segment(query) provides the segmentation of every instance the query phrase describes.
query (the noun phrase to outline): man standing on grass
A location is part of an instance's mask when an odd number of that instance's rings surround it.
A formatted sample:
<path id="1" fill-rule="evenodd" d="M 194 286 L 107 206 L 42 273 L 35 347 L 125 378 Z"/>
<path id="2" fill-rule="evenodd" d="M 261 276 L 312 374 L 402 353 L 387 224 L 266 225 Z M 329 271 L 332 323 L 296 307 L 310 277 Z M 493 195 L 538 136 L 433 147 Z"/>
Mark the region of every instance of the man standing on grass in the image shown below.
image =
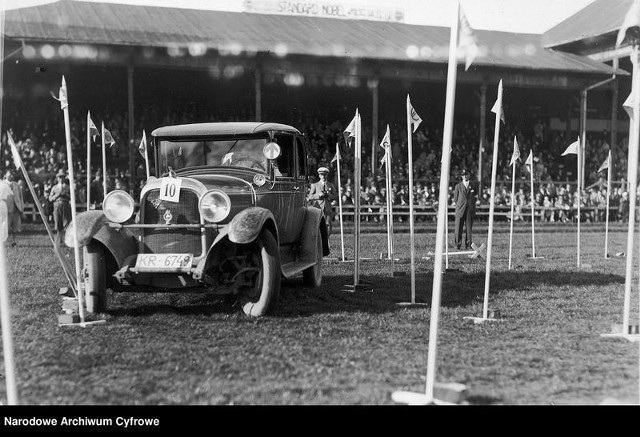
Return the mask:
<path id="1" fill-rule="evenodd" d="M 465 228 L 465 248 L 470 250 L 472 242 L 472 234 L 473 222 L 475 214 L 476 204 L 476 193 L 471 185 L 469 172 L 463 170 L 461 174 L 462 180 L 455 187 L 453 200 L 455 207 L 455 245 L 458 250 L 461 250 L 463 228 Z"/>
<path id="2" fill-rule="evenodd" d="M 56 232 L 55 237 L 55 244 L 59 247 L 61 247 L 64 240 L 64 233 L 67 226 L 71 221 L 72 216 L 71 212 L 70 197 L 70 187 L 67 181 L 66 175 L 63 170 L 59 170 L 56 176 L 59 183 L 52 188 L 49 197 L 49 201 L 53 203 L 53 212 L 55 228 Z"/>
<path id="3" fill-rule="evenodd" d="M 311 205 L 318 207 L 322 210 L 326 221 L 327 229 L 327 236 L 331 234 L 332 230 L 333 210 L 332 203 L 337 197 L 336 187 L 326 179 L 330 171 L 325 167 L 320 167 L 318 170 L 318 174 L 320 179 L 318 182 L 311 184 L 310 190 L 307 198 Z"/>

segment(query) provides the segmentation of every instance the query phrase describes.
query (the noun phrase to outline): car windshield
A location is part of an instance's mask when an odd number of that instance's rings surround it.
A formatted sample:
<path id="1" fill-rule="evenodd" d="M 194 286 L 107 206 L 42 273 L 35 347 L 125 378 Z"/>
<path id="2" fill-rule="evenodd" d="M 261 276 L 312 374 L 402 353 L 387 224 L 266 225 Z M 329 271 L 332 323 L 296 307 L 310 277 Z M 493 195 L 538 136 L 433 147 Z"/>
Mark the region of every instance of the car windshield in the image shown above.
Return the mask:
<path id="1" fill-rule="evenodd" d="M 177 170 L 191 167 L 204 166 L 232 166 L 250 168 L 266 173 L 268 162 L 263 153 L 263 148 L 268 141 L 267 138 L 254 138 L 212 139 L 198 140 L 164 139 L 159 141 L 159 156 L 161 173 L 165 173 L 171 170 Z"/>

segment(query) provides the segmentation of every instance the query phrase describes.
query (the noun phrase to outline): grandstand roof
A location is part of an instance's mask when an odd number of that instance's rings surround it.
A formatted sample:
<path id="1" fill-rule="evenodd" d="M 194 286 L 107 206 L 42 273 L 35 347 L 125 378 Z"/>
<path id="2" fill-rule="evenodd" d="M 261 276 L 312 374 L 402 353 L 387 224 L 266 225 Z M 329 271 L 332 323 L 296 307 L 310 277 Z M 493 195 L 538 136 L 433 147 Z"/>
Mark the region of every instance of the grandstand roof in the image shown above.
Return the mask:
<path id="1" fill-rule="evenodd" d="M 281 55 L 300 55 L 362 59 L 447 63 L 450 28 L 375 21 L 338 19 L 200 10 L 61 0 L 54 3 L 6 11 L 5 35 L 8 39 L 60 43 L 97 44 L 162 47 L 204 44 L 208 49 L 237 53 L 275 53 Z M 542 35 L 476 30 L 481 52 L 474 62 L 475 66 L 601 74 L 610 74 L 614 71 L 606 64 L 580 56 L 544 48 Z"/>
<path id="2" fill-rule="evenodd" d="M 544 47 L 556 47 L 606 35 L 612 33 L 617 33 L 623 23 L 626 14 L 634 0 L 597 0 L 590 4 L 547 31 L 543 36 Z"/>

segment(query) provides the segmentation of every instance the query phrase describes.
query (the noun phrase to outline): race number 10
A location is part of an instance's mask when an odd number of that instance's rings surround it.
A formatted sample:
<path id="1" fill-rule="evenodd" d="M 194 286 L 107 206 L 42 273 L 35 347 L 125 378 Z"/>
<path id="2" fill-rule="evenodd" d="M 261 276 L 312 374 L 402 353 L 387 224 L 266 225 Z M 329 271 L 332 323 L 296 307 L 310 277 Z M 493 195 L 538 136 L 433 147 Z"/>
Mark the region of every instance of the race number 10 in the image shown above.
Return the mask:
<path id="1" fill-rule="evenodd" d="M 181 185 L 182 180 L 178 178 L 166 177 L 162 179 L 159 199 L 172 202 L 178 202 L 179 200 Z"/>

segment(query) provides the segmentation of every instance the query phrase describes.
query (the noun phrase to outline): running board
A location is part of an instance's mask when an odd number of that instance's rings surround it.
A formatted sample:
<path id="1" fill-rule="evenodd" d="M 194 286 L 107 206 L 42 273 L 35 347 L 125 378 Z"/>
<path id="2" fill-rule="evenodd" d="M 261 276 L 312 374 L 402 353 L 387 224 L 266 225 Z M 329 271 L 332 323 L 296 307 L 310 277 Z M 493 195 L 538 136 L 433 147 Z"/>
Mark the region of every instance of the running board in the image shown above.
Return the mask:
<path id="1" fill-rule="evenodd" d="M 289 279 L 300 273 L 306 269 L 315 265 L 315 262 L 294 261 L 289 263 L 282 265 L 281 269 L 283 274 L 285 278 Z"/>

